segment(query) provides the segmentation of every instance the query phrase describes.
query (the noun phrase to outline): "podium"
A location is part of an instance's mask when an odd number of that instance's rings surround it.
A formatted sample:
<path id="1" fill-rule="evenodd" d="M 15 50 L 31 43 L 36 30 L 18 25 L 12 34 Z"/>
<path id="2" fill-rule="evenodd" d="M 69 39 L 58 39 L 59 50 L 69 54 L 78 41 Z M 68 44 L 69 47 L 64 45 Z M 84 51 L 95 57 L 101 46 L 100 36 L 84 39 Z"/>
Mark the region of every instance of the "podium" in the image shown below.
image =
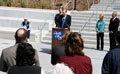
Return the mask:
<path id="1" fill-rule="evenodd" d="M 51 48 L 52 50 L 54 46 L 62 43 L 62 37 L 65 33 L 69 31 L 68 29 L 56 28 L 52 28 L 52 44 Z"/>

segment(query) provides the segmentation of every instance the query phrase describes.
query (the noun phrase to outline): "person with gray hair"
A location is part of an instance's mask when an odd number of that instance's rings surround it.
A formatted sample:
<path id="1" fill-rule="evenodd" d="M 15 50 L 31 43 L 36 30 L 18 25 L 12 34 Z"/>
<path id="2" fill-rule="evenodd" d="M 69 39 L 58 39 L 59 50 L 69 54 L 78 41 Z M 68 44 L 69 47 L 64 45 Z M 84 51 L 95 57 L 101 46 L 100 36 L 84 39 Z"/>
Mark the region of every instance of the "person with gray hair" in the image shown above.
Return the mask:
<path id="1" fill-rule="evenodd" d="M 117 13 L 118 12 L 114 11 L 113 10 L 112 17 L 110 20 L 109 28 L 109 32 L 110 46 L 110 50 L 114 48 L 116 45 L 115 38 L 115 34 L 118 30 L 120 20 L 119 19 L 118 17 L 117 19 Z"/>
<path id="2" fill-rule="evenodd" d="M 58 63 L 52 67 L 52 71 L 51 69 L 47 74 L 74 74 L 70 68 L 66 65 L 62 63 Z"/>

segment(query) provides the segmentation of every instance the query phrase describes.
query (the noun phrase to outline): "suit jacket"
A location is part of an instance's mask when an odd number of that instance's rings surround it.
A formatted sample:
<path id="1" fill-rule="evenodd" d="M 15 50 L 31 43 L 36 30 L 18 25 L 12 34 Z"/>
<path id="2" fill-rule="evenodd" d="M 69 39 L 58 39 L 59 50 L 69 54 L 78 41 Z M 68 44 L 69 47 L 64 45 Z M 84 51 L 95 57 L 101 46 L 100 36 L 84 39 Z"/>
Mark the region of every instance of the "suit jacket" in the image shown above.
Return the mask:
<path id="1" fill-rule="evenodd" d="M 0 60 L 0 71 L 2 71 L 6 72 L 8 69 L 8 67 L 16 65 L 16 59 L 15 61 L 16 57 L 16 51 L 19 43 L 18 43 L 13 46 L 9 47 L 5 49 L 3 49 L 2 54 Z M 34 56 L 35 60 L 35 64 L 36 66 L 40 66 L 39 59 L 37 51 L 35 53 L 35 58 Z"/>
<path id="2" fill-rule="evenodd" d="M 9 74 L 41 74 L 41 67 L 35 66 L 13 66 L 9 68 L 8 73 Z"/>
<path id="3" fill-rule="evenodd" d="M 107 53 L 104 58 L 102 66 L 102 74 L 120 74 L 120 45 L 117 46 L 112 50 Z"/>
<path id="4" fill-rule="evenodd" d="M 75 74 L 92 74 L 92 68 L 91 59 L 89 57 L 85 56 L 74 55 L 72 56 L 63 56 L 59 58 L 58 63 L 63 63 L 69 66 Z"/>
<path id="5" fill-rule="evenodd" d="M 66 18 L 64 24 L 64 28 L 68 28 L 68 30 L 70 30 L 71 22 L 71 16 L 70 15 L 66 15 Z"/>
<path id="6" fill-rule="evenodd" d="M 113 31 L 114 35 L 118 30 L 119 24 L 119 19 L 116 17 L 113 22 L 113 18 L 110 19 L 109 30 L 109 31 Z"/>
<path id="7" fill-rule="evenodd" d="M 61 27 L 61 23 L 62 21 L 63 15 L 60 15 L 59 13 L 57 14 L 56 15 L 54 20 L 55 20 L 56 27 L 60 27 L 59 28 Z"/>
<path id="8" fill-rule="evenodd" d="M 52 51 L 51 58 L 51 64 L 55 65 L 57 62 L 60 56 L 64 56 L 65 54 L 65 50 L 64 52 L 65 48 L 64 44 L 62 44 L 54 46 Z"/>

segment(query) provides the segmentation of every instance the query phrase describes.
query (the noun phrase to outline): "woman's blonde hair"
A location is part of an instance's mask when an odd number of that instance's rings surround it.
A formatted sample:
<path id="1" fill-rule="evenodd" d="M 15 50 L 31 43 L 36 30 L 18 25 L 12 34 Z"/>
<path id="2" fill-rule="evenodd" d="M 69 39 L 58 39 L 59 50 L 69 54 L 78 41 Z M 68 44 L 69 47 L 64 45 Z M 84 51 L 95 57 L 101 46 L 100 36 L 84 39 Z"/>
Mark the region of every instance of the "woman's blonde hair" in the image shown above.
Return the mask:
<path id="1" fill-rule="evenodd" d="M 67 40 L 70 33 L 69 31 L 65 33 L 62 38 L 62 43 L 65 44 Z"/>

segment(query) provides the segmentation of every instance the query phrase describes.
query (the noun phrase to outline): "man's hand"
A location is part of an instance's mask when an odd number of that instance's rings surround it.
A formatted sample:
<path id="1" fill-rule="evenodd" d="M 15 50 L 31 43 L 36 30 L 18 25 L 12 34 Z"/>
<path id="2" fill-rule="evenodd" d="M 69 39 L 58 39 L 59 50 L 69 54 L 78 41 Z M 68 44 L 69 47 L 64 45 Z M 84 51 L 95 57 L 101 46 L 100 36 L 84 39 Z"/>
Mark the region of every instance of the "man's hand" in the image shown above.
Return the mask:
<path id="1" fill-rule="evenodd" d="M 109 33 L 113 33 L 113 31 L 109 31 Z"/>

